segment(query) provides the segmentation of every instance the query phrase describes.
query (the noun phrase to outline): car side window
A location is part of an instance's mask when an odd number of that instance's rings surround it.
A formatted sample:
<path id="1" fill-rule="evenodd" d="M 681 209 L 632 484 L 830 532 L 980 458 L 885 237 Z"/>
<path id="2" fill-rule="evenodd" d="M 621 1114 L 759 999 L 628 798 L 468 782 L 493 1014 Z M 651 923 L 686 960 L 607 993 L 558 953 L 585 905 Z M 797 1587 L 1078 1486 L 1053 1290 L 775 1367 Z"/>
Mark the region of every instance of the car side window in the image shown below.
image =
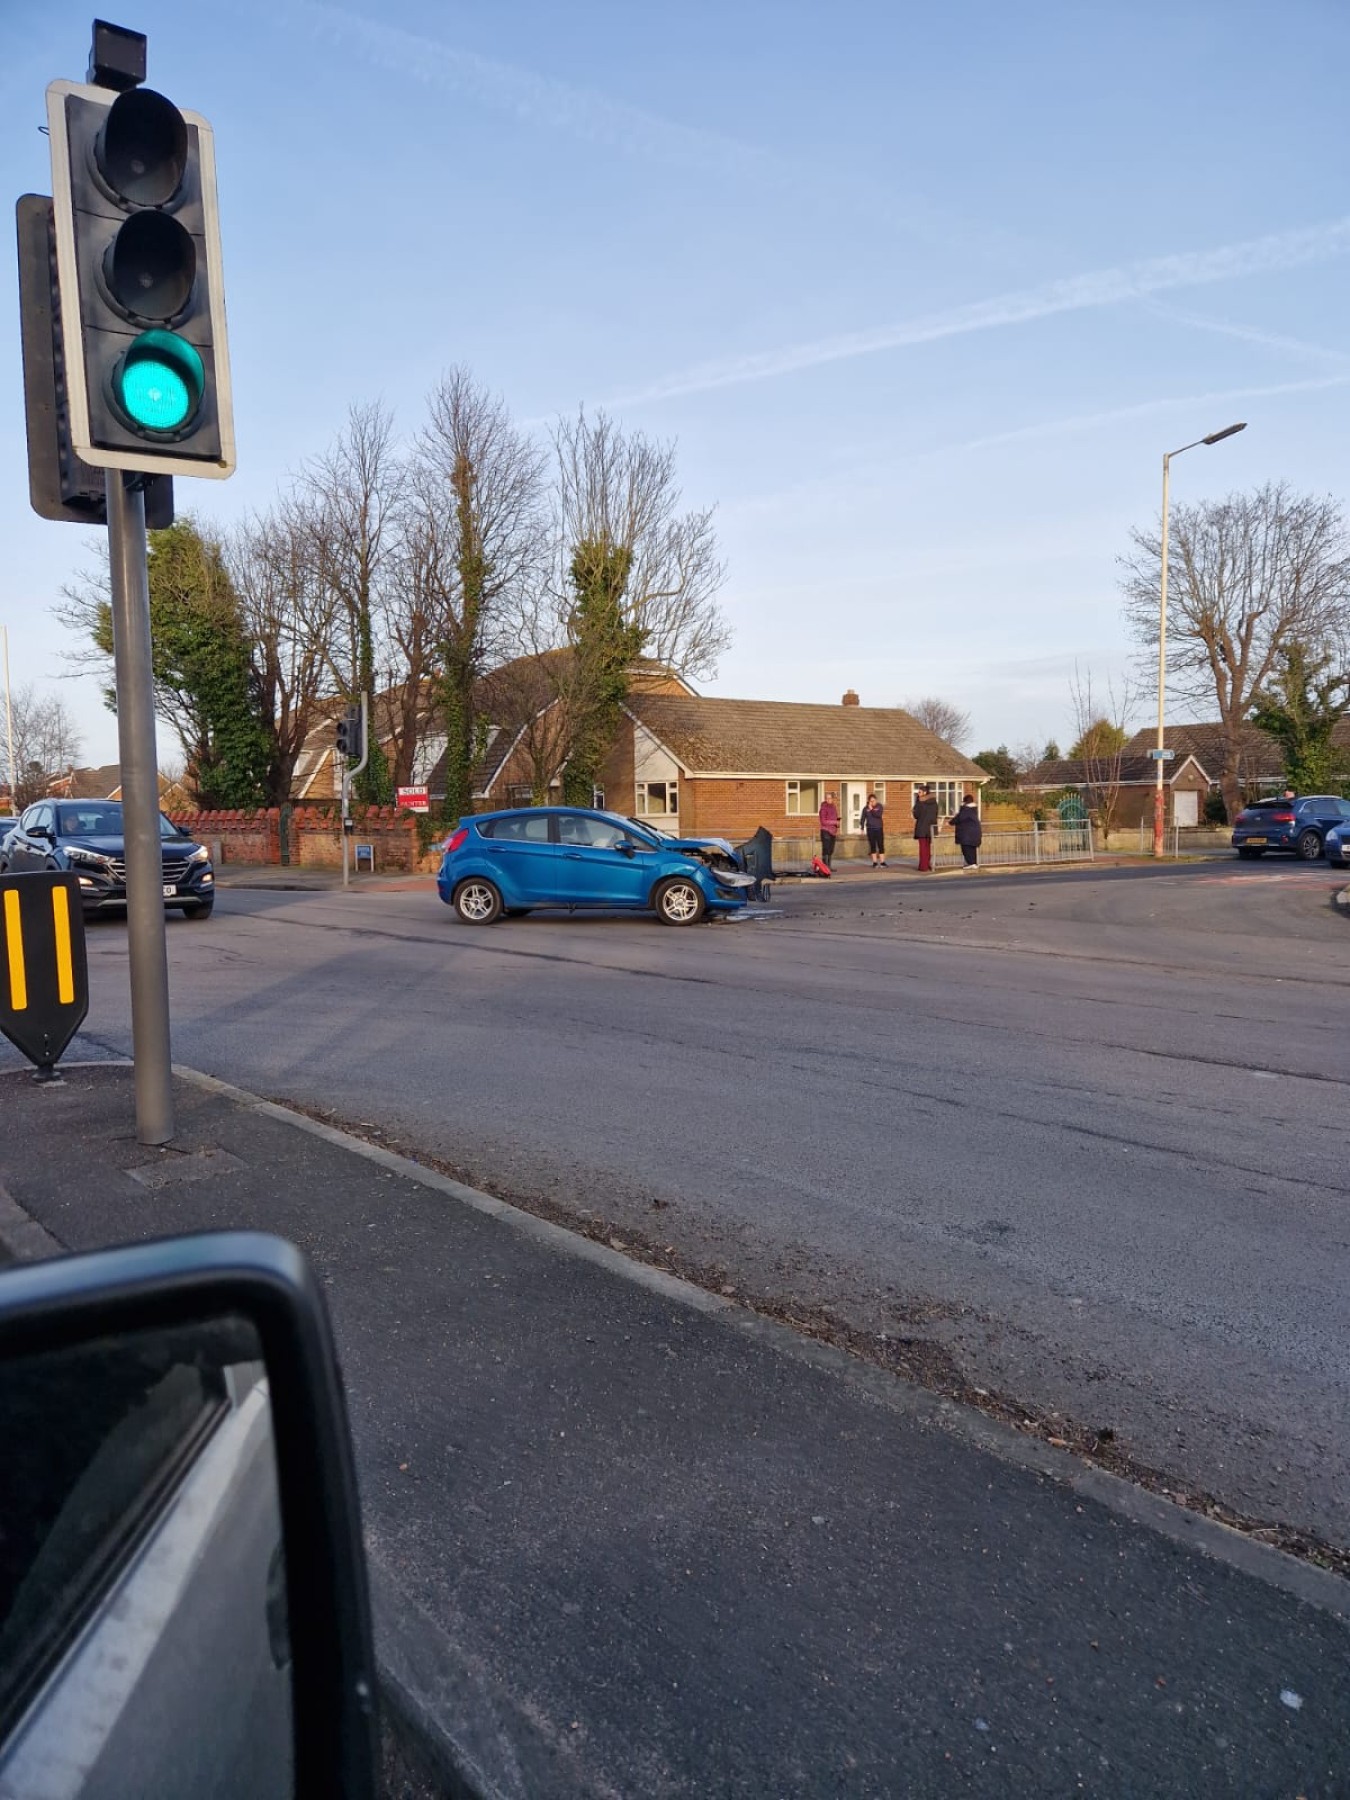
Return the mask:
<path id="1" fill-rule="evenodd" d="M 628 840 L 629 834 L 621 827 L 607 821 L 583 815 L 562 815 L 559 820 L 559 832 L 560 842 L 600 849 L 611 849 Z"/>
<path id="2" fill-rule="evenodd" d="M 12 1359 L 0 1366 L 0 1410 L 7 1423 L 4 1532 L 0 1536 L 0 1738 L 4 1735 L 125 1561 L 182 1471 L 184 1455 L 211 1430 L 228 1406 L 218 1370 L 201 1366 L 192 1345 L 172 1331 L 86 1343 L 75 1349 Z"/>
<path id="3" fill-rule="evenodd" d="M 531 814 L 504 817 L 491 822 L 489 827 L 480 827 L 480 833 L 493 839 L 520 842 L 549 842 L 549 815 Z"/>

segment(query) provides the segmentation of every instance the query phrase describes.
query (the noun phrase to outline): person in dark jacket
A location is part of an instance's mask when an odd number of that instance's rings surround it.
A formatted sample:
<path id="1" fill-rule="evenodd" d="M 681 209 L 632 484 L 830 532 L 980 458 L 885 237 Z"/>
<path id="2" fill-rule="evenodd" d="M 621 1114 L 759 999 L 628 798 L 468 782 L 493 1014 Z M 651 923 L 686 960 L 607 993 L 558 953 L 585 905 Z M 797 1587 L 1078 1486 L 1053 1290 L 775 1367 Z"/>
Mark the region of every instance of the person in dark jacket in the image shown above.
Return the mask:
<path id="1" fill-rule="evenodd" d="M 832 868 L 832 860 L 840 824 L 840 816 L 835 795 L 832 791 L 827 793 L 818 813 L 821 842 L 821 860 L 827 868 Z"/>
<path id="2" fill-rule="evenodd" d="M 932 867 L 932 840 L 939 827 L 937 802 L 931 784 L 924 784 L 913 807 L 914 829 L 913 835 L 918 845 L 918 867 L 920 872 L 930 872 Z"/>
<path id="3" fill-rule="evenodd" d="M 886 867 L 884 829 L 884 808 L 875 794 L 870 794 L 861 816 L 861 824 L 866 836 L 872 867 Z"/>
<path id="4" fill-rule="evenodd" d="M 978 851 L 982 838 L 982 825 L 975 796 L 967 792 L 963 798 L 963 803 L 950 821 L 954 829 L 955 841 L 961 848 L 967 872 L 978 867 Z"/>

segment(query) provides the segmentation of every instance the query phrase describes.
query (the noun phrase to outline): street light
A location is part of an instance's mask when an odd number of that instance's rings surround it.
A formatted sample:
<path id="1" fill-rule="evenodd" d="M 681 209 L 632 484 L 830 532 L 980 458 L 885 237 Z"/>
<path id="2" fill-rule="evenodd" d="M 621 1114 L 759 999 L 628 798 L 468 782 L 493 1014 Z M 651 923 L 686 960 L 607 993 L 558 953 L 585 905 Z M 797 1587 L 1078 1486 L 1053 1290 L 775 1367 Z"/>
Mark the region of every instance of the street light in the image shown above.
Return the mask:
<path id="1" fill-rule="evenodd" d="M 1162 463 L 1162 520 L 1161 543 L 1160 616 L 1158 661 L 1158 695 L 1157 740 L 1155 755 L 1155 779 L 1153 851 L 1156 858 L 1164 855 L 1165 823 L 1164 771 L 1165 761 L 1165 697 L 1169 516 L 1170 463 L 1173 457 L 1195 447 L 1213 445 L 1246 429 L 1246 422 L 1238 422 L 1164 455 Z"/>

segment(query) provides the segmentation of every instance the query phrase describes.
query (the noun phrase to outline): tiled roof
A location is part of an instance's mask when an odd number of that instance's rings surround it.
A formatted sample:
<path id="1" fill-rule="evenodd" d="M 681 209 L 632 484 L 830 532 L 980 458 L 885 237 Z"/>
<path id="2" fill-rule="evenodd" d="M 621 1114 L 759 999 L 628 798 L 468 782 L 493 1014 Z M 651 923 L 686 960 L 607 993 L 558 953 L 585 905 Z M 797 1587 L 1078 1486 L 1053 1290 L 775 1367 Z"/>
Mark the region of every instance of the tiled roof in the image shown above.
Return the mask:
<path id="1" fill-rule="evenodd" d="M 901 709 L 819 704 L 690 697 L 668 694 L 632 694 L 627 702 L 629 710 L 691 773 L 781 776 L 856 776 L 875 779 L 946 778 L 977 784 L 990 779 L 985 771 Z"/>
<path id="2" fill-rule="evenodd" d="M 1195 756 L 1212 780 L 1217 782 L 1222 775 L 1226 754 L 1226 738 L 1219 723 L 1167 724 L 1164 734 L 1165 746 L 1176 750 L 1179 756 L 1190 753 Z M 1241 727 L 1240 763 L 1237 773 L 1240 780 L 1255 781 L 1279 779 L 1283 773 L 1283 753 L 1276 740 L 1252 723 Z M 1125 747 L 1127 754 L 1144 754 L 1158 742 L 1155 726 L 1137 731 Z"/>
<path id="3" fill-rule="evenodd" d="M 1113 784 L 1152 783 L 1155 777 L 1155 764 L 1147 754 L 1131 754 L 1128 747 L 1122 752 L 1118 770 L 1113 757 L 1086 759 L 1058 759 L 1041 763 L 1020 778 L 1018 786 L 1024 789 L 1048 789 L 1060 787 L 1085 786 L 1107 787 Z M 1165 765 L 1165 781 L 1170 781 L 1195 753 L 1177 746 L 1177 757 Z M 1196 755 L 1195 760 L 1205 777 L 1211 779 L 1210 772 Z"/>

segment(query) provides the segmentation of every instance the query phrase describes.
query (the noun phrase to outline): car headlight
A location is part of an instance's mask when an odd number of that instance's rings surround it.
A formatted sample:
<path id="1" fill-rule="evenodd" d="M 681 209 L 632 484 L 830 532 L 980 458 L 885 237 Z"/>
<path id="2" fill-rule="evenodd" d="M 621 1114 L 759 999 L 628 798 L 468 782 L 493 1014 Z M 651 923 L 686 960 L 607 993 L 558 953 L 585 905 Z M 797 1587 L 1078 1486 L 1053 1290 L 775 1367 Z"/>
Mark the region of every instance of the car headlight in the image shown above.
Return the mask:
<path id="1" fill-rule="evenodd" d="M 109 870 L 108 860 L 104 856 L 79 848 L 69 848 L 66 852 L 68 861 L 74 866 L 93 868 L 105 873 Z"/>
<path id="2" fill-rule="evenodd" d="M 187 861 L 189 865 L 198 865 L 209 863 L 211 859 L 209 850 L 204 846 L 200 846 L 188 856 Z"/>

